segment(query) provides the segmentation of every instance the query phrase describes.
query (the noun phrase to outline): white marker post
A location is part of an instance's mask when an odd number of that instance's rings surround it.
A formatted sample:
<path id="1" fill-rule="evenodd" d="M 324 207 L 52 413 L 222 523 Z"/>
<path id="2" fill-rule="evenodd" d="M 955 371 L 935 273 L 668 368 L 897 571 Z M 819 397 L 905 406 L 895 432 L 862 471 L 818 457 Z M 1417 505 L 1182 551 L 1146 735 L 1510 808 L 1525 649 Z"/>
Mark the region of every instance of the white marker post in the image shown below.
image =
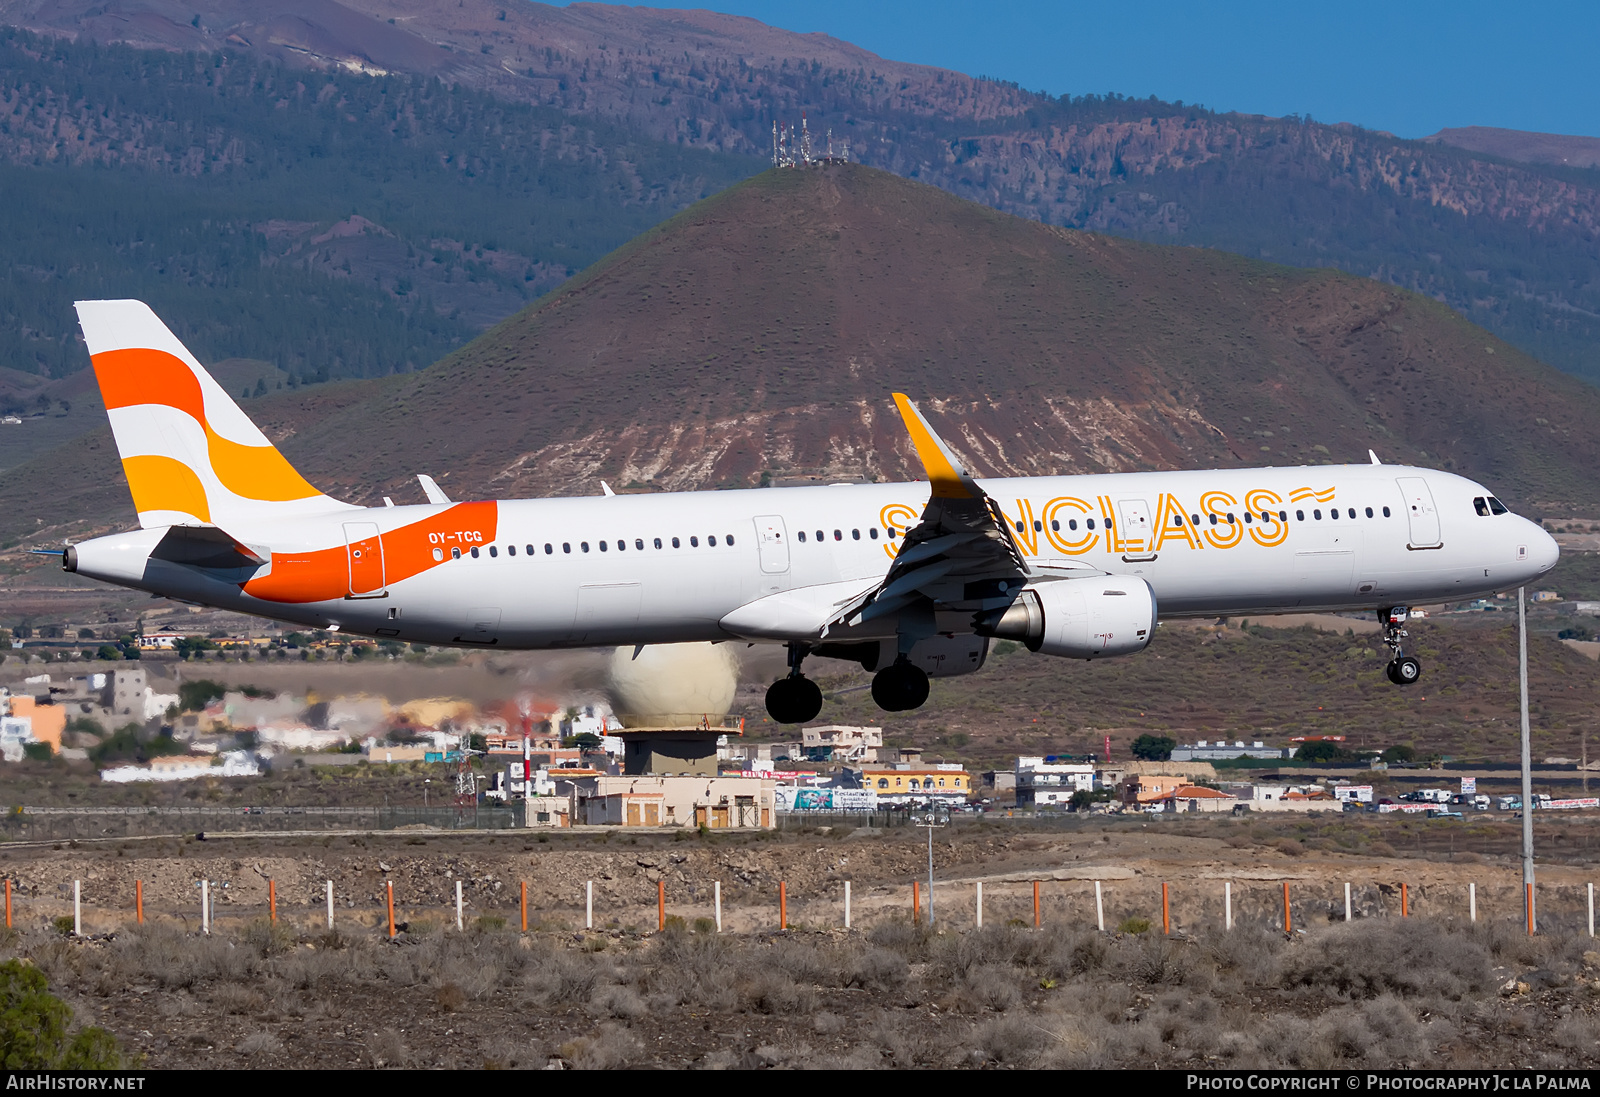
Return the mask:
<path id="1" fill-rule="evenodd" d="M 976 884 L 976 928 L 981 929 L 983 926 L 983 883 L 979 880 Z"/>
<path id="2" fill-rule="evenodd" d="M 847 880 L 844 883 L 844 928 L 850 931 L 852 922 L 851 899 L 851 881 Z"/>
<path id="3" fill-rule="evenodd" d="M 1233 927 L 1233 917 L 1231 895 L 1231 882 L 1225 882 L 1224 888 L 1225 888 L 1224 898 L 1225 902 L 1225 930 L 1230 931 Z"/>
<path id="4" fill-rule="evenodd" d="M 590 880 L 586 882 L 586 921 L 585 926 L 586 930 L 593 930 L 593 882 Z"/>
<path id="5" fill-rule="evenodd" d="M 209 879 L 203 879 L 201 883 L 202 915 L 202 932 L 209 935 L 210 929 L 209 888 Z"/>
<path id="6" fill-rule="evenodd" d="M 723 930 L 721 888 L 720 881 L 714 881 L 714 917 L 716 930 L 719 934 Z M 848 898 L 848 882 L 846 886 Z"/>
<path id="7" fill-rule="evenodd" d="M 456 923 L 458 931 L 464 931 L 463 904 L 463 888 L 462 881 L 458 879 L 455 884 Z"/>
<path id="8" fill-rule="evenodd" d="M 1594 885 L 1592 882 L 1587 885 L 1588 915 L 1588 935 L 1591 939 L 1595 937 L 1595 916 Z"/>
<path id="9" fill-rule="evenodd" d="M 1097 925 L 1099 931 L 1104 932 L 1105 927 L 1103 905 L 1102 882 L 1097 880 L 1095 883 L 1095 898 Z"/>
<path id="10" fill-rule="evenodd" d="M 81 881 L 74 879 L 74 900 L 73 904 L 74 936 L 82 936 L 81 917 Z"/>
<path id="11" fill-rule="evenodd" d="M 1475 881 L 1469 884 L 1469 914 L 1470 922 L 1475 924 L 1476 920 L 1476 888 Z"/>
<path id="12" fill-rule="evenodd" d="M 327 928 L 331 931 L 334 926 L 334 891 L 332 879 L 326 881 Z"/>
<path id="13" fill-rule="evenodd" d="M 1345 909 L 1345 922 L 1348 923 L 1352 920 L 1352 894 L 1351 883 L 1347 881 L 1344 885 Z"/>

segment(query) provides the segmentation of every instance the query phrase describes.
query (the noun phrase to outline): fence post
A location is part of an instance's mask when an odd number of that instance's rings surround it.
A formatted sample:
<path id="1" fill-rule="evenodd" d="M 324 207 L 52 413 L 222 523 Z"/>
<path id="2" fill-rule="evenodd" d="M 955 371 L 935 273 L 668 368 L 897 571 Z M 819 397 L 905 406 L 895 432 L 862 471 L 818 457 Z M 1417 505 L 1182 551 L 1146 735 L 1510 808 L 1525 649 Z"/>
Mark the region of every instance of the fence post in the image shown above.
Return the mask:
<path id="1" fill-rule="evenodd" d="M 1163 929 L 1164 935 L 1170 936 L 1170 917 L 1168 883 L 1163 881 L 1162 886 L 1162 909 Z"/>
<path id="2" fill-rule="evenodd" d="M 458 931 L 464 931 L 463 890 L 462 880 L 458 879 L 455 882 L 456 917 L 457 927 Z"/>
<path id="3" fill-rule="evenodd" d="M 268 879 L 268 886 L 269 912 L 269 921 L 276 923 L 275 879 Z"/>
<path id="4" fill-rule="evenodd" d="M 1474 881 L 1469 884 L 1469 916 L 1470 922 L 1475 924 L 1476 920 L 1476 886 Z"/>
<path id="5" fill-rule="evenodd" d="M 1587 886 L 1588 928 L 1588 935 L 1591 939 L 1595 936 L 1594 923 L 1594 885 L 1591 881 Z"/>
<path id="6" fill-rule="evenodd" d="M 4 882 L 5 900 L 5 925 L 8 930 L 13 927 L 12 911 L 12 881 L 8 876 Z"/>
<path id="7" fill-rule="evenodd" d="M 981 880 L 976 883 L 976 928 L 981 929 L 983 925 L 983 884 Z"/>
<path id="8" fill-rule="evenodd" d="M 585 926 L 586 930 L 592 930 L 593 926 L 593 881 L 590 880 L 586 882 L 586 919 Z"/>
<path id="9" fill-rule="evenodd" d="M 720 881 L 714 881 L 714 888 L 715 925 L 718 933 L 722 932 L 722 902 Z M 848 907 L 849 883 L 846 881 L 846 923 L 848 929 Z"/>
<path id="10" fill-rule="evenodd" d="M 386 904 L 389 938 L 394 939 L 397 935 L 394 913 L 393 890 L 392 880 L 386 880 Z"/>
<path id="11" fill-rule="evenodd" d="M 1286 934 L 1292 934 L 1292 922 L 1290 900 L 1290 887 L 1289 883 L 1286 879 L 1282 884 L 1283 890 L 1284 930 Z"/>
<path id="12" fill-rule="evenodd" d="M 1095 898 L 1097 925 L 1098 930 L 1103 933 L 1105 929 L 1103 903 L 1102 882 L 1096 879 L 1095 884 Z"/>
<path id="13" fill-rule="evenodd" d="M 333 883 L 330 879 L 326 881 L 326 890 L 327 929 L 331 931 L 334 926 L 334 892 Z"/>
<path id="14" fill-rule="evenodd" d="M 209 882 L 207 877 L 201 881 L 202 917 L 202 932 L 206 934 L 210 932 Z"/>
<path id="15" fill-rule="evenodd" d="M 1403 881 L 1400 886 L 1401 898 L 1401 917 L 1409 917 L 1408 904 L 1408 885 Z"/>
<path id="16" fill-rule="evenodd" d="M 521 932 L 526 933 L 528 929 L 527 890 L 526 880 L 520 881 L 520 912 Z"/>
<path id="17" fill-rule="evenodd" d="M 1224 886 L 1225 926 L 1225 930 L 1231 931 L 1233 922 L 1231 895 L 1231 881 L 1227 881 Z"/>
<path id="18" fill-rule="evenodd" d="M 664 931 L 665 927 L 665 887 L 664 880 L 658 880 L 658 932 Z"/>
<path id="19" fill-rule="evenodd" d="M 144 921 L 144 917 L 142 897 L 142 880 L 136 880 L 136 923 L 142 925 Z"/>
<path id="20" fill-rule="evenodd" d="M 1352 910 L 1351 883 L 1346 881 L 1344 885 L 1345 907 L 1345 923 L 1350 922 L 1352 918 Z"/>
<path id="21" fill-rule="evenodd" d="M 81 882 L 75 878 L 74 883 L 73 918 L 74 926 L 73 930 L 74 936 L 82 936 L 81 921 Z"/>
<path id="22" fill-rule="evenodd" d="M 780 930 L 787 930 L 786 885 L 786 881 L 780 881 L 779 886 L 780 918 Z"/>
<path id="23" fill-rule="evenodd" d="M 1034 928 L 1041 928 L 1040 883 L 1038 880 L 1033 880 L 1033 904 Z"/>

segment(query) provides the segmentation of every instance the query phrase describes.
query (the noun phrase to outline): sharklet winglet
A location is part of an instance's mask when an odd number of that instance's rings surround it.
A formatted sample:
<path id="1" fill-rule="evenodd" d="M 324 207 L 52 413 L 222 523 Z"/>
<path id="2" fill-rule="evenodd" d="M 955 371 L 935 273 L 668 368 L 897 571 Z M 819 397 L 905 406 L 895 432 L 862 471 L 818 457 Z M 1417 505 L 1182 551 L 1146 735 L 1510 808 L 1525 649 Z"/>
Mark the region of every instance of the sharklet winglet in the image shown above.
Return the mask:
<path id="1" fill-rule="evenodd" d="M 918 456 L 929 480 L 935 498 L 974 499 L 982 498 L 983 494 L 954 453 L 931 428 L 913 403 L 904 393 L 894 393 L 893 397 Z"/>

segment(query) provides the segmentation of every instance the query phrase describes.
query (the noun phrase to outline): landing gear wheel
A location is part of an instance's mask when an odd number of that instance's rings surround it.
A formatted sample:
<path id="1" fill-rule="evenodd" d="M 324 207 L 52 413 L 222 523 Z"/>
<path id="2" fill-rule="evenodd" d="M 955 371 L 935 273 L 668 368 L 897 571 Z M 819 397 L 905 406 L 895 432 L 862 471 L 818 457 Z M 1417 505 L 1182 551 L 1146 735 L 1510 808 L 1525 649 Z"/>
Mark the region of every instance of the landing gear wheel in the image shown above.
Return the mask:
<path id="1" fill-rule="evenodd" d="M 774 722 L 788 724 L 802 723 L 815 719 L 821 710 L 823 701 L 821 690 L 813 681 L 801 676 L 795 676 L 782 679 L 772 684 L 766 694 L 766 708 Z"/>
<path id="2" fill-rule="evenodd" d="M 929 694 L 929 680 L 925 672 L 910 663 L 898 662 L 876 673 L 873 679 L 871 689 L 874 702 L 884 711 L 904 711 L 918 708 L 926 701 Z"/>
<path id="3" fill-rule="evenodd" d="M 1409 685 L 1419 681 L 1421 674 L 1420 662 L 1416 658 L 1409 656 L 1402 656 L 1390 662 L 1386 668 L 1386 673 L 1390 681 L 1397 685 Z"/>

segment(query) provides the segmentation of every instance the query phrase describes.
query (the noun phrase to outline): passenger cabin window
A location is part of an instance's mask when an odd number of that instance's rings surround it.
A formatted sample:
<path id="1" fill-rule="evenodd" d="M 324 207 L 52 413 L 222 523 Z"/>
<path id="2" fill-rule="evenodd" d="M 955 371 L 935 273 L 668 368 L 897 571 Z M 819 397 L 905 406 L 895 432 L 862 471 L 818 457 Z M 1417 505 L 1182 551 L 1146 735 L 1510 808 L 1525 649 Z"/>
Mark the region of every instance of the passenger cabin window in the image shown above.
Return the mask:
<path id="1" fill-rule="evenodd" d="M 868 529 L 869 538 L 873 540 L 878 539 L 878 531 L 876 527 L 872 527 Z"/>
<path id="2" fill-rule="evenodd" d="M 1320 509 L 1314 509 L 1312 513 L 1315 520 L 1321 520 L 1322 516 L 1322 513 Z"/>
<path id="3" fill-rule="evenodd" d="M 1287 520 L 1287 511 L 1279 511 L 1279 517 L 1281 521 L 1286 522 Z"/>
<path id="4" fill-rule="evenodd" d="M 802 543 L 806 542 L 807 538 L 806 530 L 799 530 L 797 536 L 798 536 L 798 540 Z"/>
<path id="5" fill-rule="evenodd" d="M 1042 522 L 1039 520 L 1034 520 L 1033 525 L 1035 532 L 1042 531 Z"/>
<path id="6" fill-rule="evenodd" d="M 508 545 L 507 550 L 508 555 L 514 557 L 516 554 L 516 545 Z"/>
<path id="7" fill-rule="evenodd" d="M 563 543 L 563 552 L 567 554 L 571 554 L 571 547 L 570 543 Z"/>
<path id="8" fill-rule="evenodd" d="M 1095 521 L 1092 517 L 1086 520 L 1085 526 L 1089 530 L 1095 530 Z"/>
<path id="9" fill-rule="evenodd" d="M 725 540 L 726 544 L 730 547 L 734 545 L 734 537 L 731 535 L 725 535 Z"/>
<path id="10" fill-rule="evenodd" d="M 861 534 L 859 529 L 852 529 L 852 536 L 853 540 L 859 541 L 861 538 Z"/>
<path id="11" fill-rule="evenodd" d="M 490 545 L 489 548 L 489 554 L 491 558 L 498 558 L 498 552 L 497 547 Z"/>
<path id="12" fill-rule="evenodd" d="M 635 538 L 635 546 L 636 550 L 641 551 L 645 548 L 644 542 L 642 538 Z M 656 546 L 659 547 L 659 541 Z"/>
<path id="13" fill-rule="evenodd" d="M 1365 516 L 1369 518 L 1374 518 L 1374 513 L 1373 508 L 1369 507 L 1365 507 Z"/>
<path id="14" fill-rule="evenodd" d="M 835 541 L 842 541 L 842 531 L 836 528 L 833 532 L 833 537 Z"/>
<path id="15" fill-rule="evenodd" d="M 618 552 L 626 551 L 627 545 L 626 539 L 618 539 L 616 548 Z"/>
<path id="16" fill-rule="evenodd" d="M 1340 516 L 1338 508 L 1331 508 L 1329 514 L 1330 520 L 1337 520 Z"/>
<path id="17" fill-rule="evenodd" d="M 598 542 L 599 551 L 604 552 L 608 550 L 608 546 L 606 540 L 602 540 Z"/>
<path id="18" fill-rule="evenodd" d="M 1190 517 L 1192 526 L 1198 526 L 1202 523 L 1198 514 L 1192 514 Z"/>
<path id="19" fill-rule="evenodd" d="M 676 549 L 681 547 L 680 543 L 680 539 L 677 537 L 672 537 L 671 540 L 671 546 Z"/>
<path id="20" fill-rule="evenodd" d="M 1014 522 L 1015 532 L 1024 532 L 1024 524 L 1020 519 Z"/>
<path id="21" fill-rule="evenodd" d="M 894 539 L 898 536 L 895 527 L 888 527 L 886 531 L 886 535 L 888 539 Z"/>
<path id="22" fill-rule="evenodd" d="M 432 548 L 432 557 L 435 562 L 441 562 L 444 558 L 443 550 L 438 547 Z"/>
<path id="23" fill-rule="evenodd" d="M 451 549 L 451 559 L 461 559 L 461 552 L 458 546 Z"/>
<path id="24" fill-rule="evenodd" d="M 707 542 L 709 547 L 716 547 L 717 543 L 717 540 L 716 536 L 712 535 L 708 537 Z"/>
<path id="25" fill-rule="evenodd" d="M 1387 506 L 1382 507 L 1382 513 L 1385 518 L 1391 517 L 1391 509 Z"/>
<path id="26" fill-rule="evenodd" d="M 699 547 L 699 540 L 697 536 L 691 536 L 689 540 L 690 540 L 690 547 Z"/>
<path id="27" fill-rule="evenodd" d="M 1347 514 L 1350 519 L 1355 519 L 1357 516 L 1357 511 L 1353 508 L 1348 508 Z"/>
<path id="28" fill-rule="evenodd" d="M 480 554 L 480 551 L 478 547 L 475 546 L 470 549 L 471 556 L 474 558 L 479 558 Z"/>
<path id="29" fill-rule="evenodd" d="M 660 550 L 663 548 L 663 542 L 661 538 L 657 537 L 653 539 L 653 544 L 655 549 Z"/>
<path id="30" fill-rule="evenodd" d="M 1230 524 L 1235 524 L 1236 520 L 1235 515 L 1230 511 L 1226 516 L 1227 522 Z"/>
<path id="31" fill-rule="evenodd" d="M 1509 513 L 1508 509 L 1495 497 L 1491 496 L 1487 498 L 1492 514 L 1499 515 Z"/>
<path id="32" fill-rule="evenodd" d="M 586 541 L 582 541 L 584 542 L 580 542 L 580 548 L 583 553 L 588 553 L 590 550 L 590 544 Z"/>
<path id="33" fill-rule="evenodd" d="M 1252 516 L 1251 512 L 1246 511 L 1244 515 L 1244 521 L 1248 524 L 1252 522 Z M 1230 522 L 1232 519 L 1230 514 L 1230 516 Z"/>
<path id="34" fill-rule="evenodd" d="M 1295 513 L 1298 521 L 1305 521 L 1305 514 L 1303 510 L 1299 510 L 1297 509 Z"/>
<path id="35" fill-rule="evenodd" d="M 1051 523 L 1052 531 L 1060 531 L 1060 524 L 1058 520 L 1053 519 Z"/>

